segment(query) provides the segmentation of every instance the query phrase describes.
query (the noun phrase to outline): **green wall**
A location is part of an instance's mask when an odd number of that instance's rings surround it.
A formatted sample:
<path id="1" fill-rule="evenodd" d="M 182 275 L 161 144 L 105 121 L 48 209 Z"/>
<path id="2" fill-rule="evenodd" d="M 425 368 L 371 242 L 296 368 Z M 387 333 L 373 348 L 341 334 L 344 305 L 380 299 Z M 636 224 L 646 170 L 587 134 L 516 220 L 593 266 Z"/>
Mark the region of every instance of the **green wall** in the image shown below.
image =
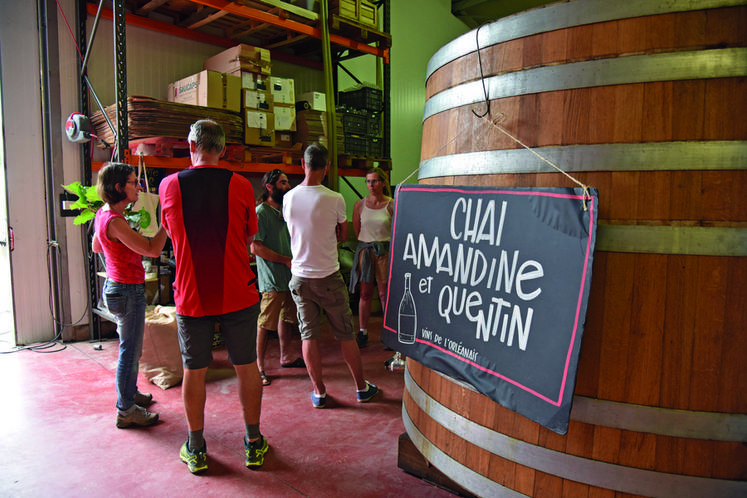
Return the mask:
<path id="1" fill-rule="evenodd" d="M 391 33 L 392 37 L 391 58 L 391 142 L 392 170 L 391 179 L 393 184 L 401 182 L 418 168 L 422 137 L 422 118 L 425 100 L 425 76 L 428 62 L 438 49 L 469 30 L 468 26 L 452 15 L 450 0 L 411 0 L 403 1 L 391 0 Z M 371 55 L 346 62 L 345 66 L 363 82 L 377 83 L 376 61 Z M 352 206 L 359 198 L 342 179 L 339 191 L 345 196 L 349 218 L 352 214 Z M 367 195 L 364 178 L 347 178 L 361 195 Z M 342 90 L 355 85 L 355 81 L 340 71 L 338 87 Z M 417 183 L 417 172 L 408 179 L 408 183 Z"/>

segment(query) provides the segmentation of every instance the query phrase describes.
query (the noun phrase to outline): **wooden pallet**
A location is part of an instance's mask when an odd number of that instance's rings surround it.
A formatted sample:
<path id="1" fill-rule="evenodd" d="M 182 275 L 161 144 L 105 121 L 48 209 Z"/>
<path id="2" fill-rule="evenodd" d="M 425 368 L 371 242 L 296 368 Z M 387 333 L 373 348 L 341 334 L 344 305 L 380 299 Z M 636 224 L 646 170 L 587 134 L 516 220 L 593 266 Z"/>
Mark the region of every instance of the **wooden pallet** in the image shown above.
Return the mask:
<path id="1" fill-rule="evenodd" d="M 301 165 L 301 159 L 303 156 L 303 152 L 299 147 L 291 149 L 283 149 L 263 147 L 246 147 L 244 151 L 243 158 L 244 162 L 277 164 L 289 166 L 292 165 Z"/>
<path id="2" fill-rule="evenodd" d="M 170 157 L 189 157 L 189 147 L 187 142 L 184 138 L 162 137 L 150 137 L 130 141 L 129 144 L 130 151 L 133 156 L 138 156 L 142 154 L 145 156 Z"/>
<path id="3" fill-rule="evenodd" d="M 149 137 L 130 141 L 129 146 L 132 156 L 138 156 L 142 153 L 144 156 L 148 156 L 172 158 L 178 158 L 189 157 L 189 145 L 186 139 L 182 138 L 166 137 Z M 245 162 L 246 152 L 249 148 L 242 144 L 226 144 L 226 149 L 221 159 L 225 161 L 238 162 Z"/>
<path id="4" fill-rule="evenodd" d="M 338 168 L 352 168 L 364 170 L 374 167 L 378 167 L 385 171 L 391 170 L 391 159 L 379 158 L 374 158 L 359 156 L 355 156 L 343 154 L 338 154 Z"/>

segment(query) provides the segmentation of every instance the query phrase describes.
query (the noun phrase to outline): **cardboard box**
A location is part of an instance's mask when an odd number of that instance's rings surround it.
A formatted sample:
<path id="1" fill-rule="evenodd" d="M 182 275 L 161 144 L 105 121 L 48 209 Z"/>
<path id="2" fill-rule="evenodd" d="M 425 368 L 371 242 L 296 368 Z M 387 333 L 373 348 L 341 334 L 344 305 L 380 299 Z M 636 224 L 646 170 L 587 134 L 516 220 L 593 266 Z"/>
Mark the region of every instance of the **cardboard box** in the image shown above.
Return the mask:
<path id="1" fill-rule="evenodd" d="M 269 112 L 247 109 L 244 111 L 245 123 L 245 143 L 249 145 L 256 145 L 274 147 L 275 143 L 274 114 Z"/>
<path id="2" fill-rule="evenodd" d="M 238 77 L 213 71 L 206 70 L 170 84 L 168 91 L 168 101 L 230 110 L 240 112 L 241 108 L 241 96 L 240 87 L 241 81 Z"/>
<path id="3" fill-rule="evenodd" d="M 242 91 L 242 100 L 244 109 L 249 109 L 262 110 L 268 112 L 274 112 L 274 100 L 272 95 L 269 91 L 253 90 L 244 88 Z"/>
<path id="4" fill-rule="evenodd" d="M 282 148 L 292 148 L 294 143 L 293 138 L 293 133 L 290 131 L 275 131 L 275 147 Z"/>
<path id="5" fill-rule="evenodd" d="M 278 104 L 274 106 L 275 122 L 275 131 L 296 131 L 296 110 L 294 104 L 290 105 Z"/>
<path id="6" fill-rule="evenodd" d="M 298 97 L 297 101 L 301 102 L 303 101 L 308 102 L 309 106 L 307 110 L 327 112 L 326 101 L 326 94 L 319 92 L 308 92 L 303 94 Z"/>
<path id="7" fill-rule="evenodd" d="M 269 77 L 266 75 L 258 73 L 254 73 L 246 71 L 240 71 L 241 80 L 241 84 L 242 88 L 254 89 L 255 90 L 270 91 L 270 84 Z"/>
<path id="8" fill-rule="evenodd" d="M 281 104 L 295 105 L 295 94 L 294 79 L 275 77 L 270 77 L 270 89 L 274 99 L 274 103 Z"/>
<path id="9" fill-rule="evenodd" d="M 245 71 L 269 75 L 271 71 L 271 60 L 269 50 L 244 44 L 240 44 L 205 60 L 203 64 L 204 69 L 212 70 L 235 75 L 240 76 L 241 71 Z"/>
<path id="10" fill-rule="evenodd" d="M 325 112 L 310 110 L 297 111 L 297 131 L 295 135 L 295 140 L 303 144 L 304 149 L 309 143 L 317 141 L 328 147 L 327 137 L 328 133 L 327 113 Z M 342 121 L 340 115 L 336 115 L 336 122 L 335 122 L 338 152 L 344 150 Z"/>

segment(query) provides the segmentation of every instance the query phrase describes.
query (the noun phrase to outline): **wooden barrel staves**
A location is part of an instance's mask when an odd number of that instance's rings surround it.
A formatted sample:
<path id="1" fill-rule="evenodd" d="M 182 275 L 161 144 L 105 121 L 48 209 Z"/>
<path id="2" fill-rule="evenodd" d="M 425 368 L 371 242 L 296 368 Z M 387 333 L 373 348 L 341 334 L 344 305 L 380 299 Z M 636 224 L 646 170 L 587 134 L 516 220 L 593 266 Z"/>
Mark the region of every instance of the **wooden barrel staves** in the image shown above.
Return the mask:
<path id="1" fill-rule="evenodd" d="M 438 51 L 429 63 L 419 183 L 433 184 L 573 187 L 578 186 L 500 130 L 497 124 L 542 157 L 599 191 L 599 224 L 591 291 L 568 434 L 558 435 L 449 379 L 408 359 L 403 416 L 408 435 L 429 462 L 466 489 L 480 496 L 701 496 L 747 496 L 747 146 L 747 1 L 711 0 L 578 0 L 550 5 L 496 21 L 460 37 Z"/>

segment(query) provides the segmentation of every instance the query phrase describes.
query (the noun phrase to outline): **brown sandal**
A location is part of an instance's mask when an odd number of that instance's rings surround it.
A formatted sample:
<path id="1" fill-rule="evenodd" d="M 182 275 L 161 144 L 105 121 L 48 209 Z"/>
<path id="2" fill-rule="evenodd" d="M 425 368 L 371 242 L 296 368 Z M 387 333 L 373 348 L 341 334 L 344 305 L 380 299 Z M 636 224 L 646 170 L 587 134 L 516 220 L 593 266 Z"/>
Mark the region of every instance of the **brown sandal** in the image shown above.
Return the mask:
<path id="1" fill-rule="evenodd" d="M 260 371 L 260 375 L 263 387 L 264 386 L 268 386 L 271 384 L 271 380 L 267 377 L 264 371 Z"/>

